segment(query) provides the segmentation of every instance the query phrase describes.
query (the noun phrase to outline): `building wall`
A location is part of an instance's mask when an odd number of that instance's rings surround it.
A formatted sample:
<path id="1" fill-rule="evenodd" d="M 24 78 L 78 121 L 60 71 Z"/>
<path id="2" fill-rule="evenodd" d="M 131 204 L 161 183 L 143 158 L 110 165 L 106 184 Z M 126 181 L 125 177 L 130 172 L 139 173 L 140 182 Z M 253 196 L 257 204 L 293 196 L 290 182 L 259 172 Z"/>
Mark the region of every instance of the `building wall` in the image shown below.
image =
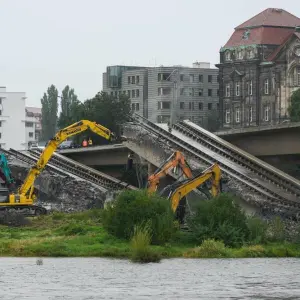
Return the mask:
<path id="1" fill-rule="evenodd" d="M 12 148 L 18 150 L 22 150 L 26 149 L 25 124 L 25 93 L 13 92 L 6 92 L 6 88 L 2 87 L 4 88 L 0 88 L 0 96 L 1 102 L 0 106 L 1 110 L 0 120 L 1 124 L 0 129 L 1 136 L 0 139 L 0 143 L 2 148 L 7 149 Z"/>
<path id="2" fill-rule="evenodd" d="M 218 77 L 218 69 L 213 69 L 209 68 L 209 64 L 199 65 L 201 68 L 175 67 L 142 68 L 123 70 L 121 84 L 118 88 L 112 88 L 108 87 L 107 73 L 103 73 L 103 90 L 109 94 L 117 97 L 120 93 L 124 93 L 130 96 L 133 111 L 145 117 L 154 122 L 166 122 L 170 121 L 173 101 L 176 109 L 175 116 L 176 120 L 188 118 L 201 125 L 206 125 L 209 113 L 217 111 L 219 99 L 218 92 L 219 88 Z M 207 81 L 210 74 L 212 82 Z M 137 98 L 137 90 L 139 90 L 139 95 Z M 192 75 L 195 80 L 190 80 Z M 132 80 L 134 77 L 134 84 Z"/>

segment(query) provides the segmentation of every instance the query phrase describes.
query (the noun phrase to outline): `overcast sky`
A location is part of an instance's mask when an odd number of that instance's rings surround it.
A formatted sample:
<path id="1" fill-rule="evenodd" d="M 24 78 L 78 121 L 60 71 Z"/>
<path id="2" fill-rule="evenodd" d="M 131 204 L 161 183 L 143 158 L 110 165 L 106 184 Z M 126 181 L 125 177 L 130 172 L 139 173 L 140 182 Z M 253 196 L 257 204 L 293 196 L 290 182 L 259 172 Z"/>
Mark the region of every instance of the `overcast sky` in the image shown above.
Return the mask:
<path id="1" fill-rule="evenodd" d="M 0 86 L 6 86 L 8 91 L 25 91 L 28 98 L 27 105 L 40 106 L 40 99 L 49 85 L 54 84 L 60 91 L 67 84 L 74 88 L 81 101 L 94 96 L 102 87 L 102 73 L 106 71 L 106 66 L 118 64 L 152 66 L 179 64 L 189 66 L 195 61 L 208 61 L 213 65 L 218 62 L 220 47 L 226 43 L 236 26 L 268 7 L 283 8 L 300 17 L 300 3 L 296 0 L 253 0 L 249 1 L 225 0 L 214 1 L 192 0 L 115 0 L 111 1 L 95 0 L 0 0 L 0 30 L 1 34 L 0 67 Z"/>

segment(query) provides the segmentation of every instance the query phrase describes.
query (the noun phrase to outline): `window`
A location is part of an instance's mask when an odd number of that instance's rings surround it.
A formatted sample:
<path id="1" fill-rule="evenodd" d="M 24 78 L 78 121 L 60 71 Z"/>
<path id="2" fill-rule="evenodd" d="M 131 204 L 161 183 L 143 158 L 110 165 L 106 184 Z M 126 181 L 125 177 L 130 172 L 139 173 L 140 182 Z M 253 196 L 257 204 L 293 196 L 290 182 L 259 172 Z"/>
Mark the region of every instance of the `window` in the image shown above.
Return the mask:
<path id="1" fill-rule="evenodd" d="M 252 122 L 253 118 L 253 110 L 252 106 L 250 106 L 249 111 L 249 121 Z"/>
<path id="2" fill-rule="evenodd" d="M 208 96 L 211 97 L 212 95 L 212 89 L 208 89 Z"/>
<path id="3" fill-rule="evenodd" d="M 194 88 L 189 88 L 189 96 L 194 96 Z"/>
<path id="4" fill-rule="evenodd" d="M 264 92 L 266 95 L 269 94 L 269 79 L 265 79 L 264 82 Z"/>
<path id="5" fill-rule="evenodd" d="M 226 124 L 229 124 L 230 122 L 230 110 L 228 109 L 226 109 L 225 114 L 225 120 Z"/>
<path id="6" fill-rule="evenodd" d="M 135 98 L 136 94 L 135 95 L 135 90 L 132 90 L 132 98 Z"/>
<path id="7" fill-rule="evenodd" d="M 184 74 L 180 74 L 180 81 L 184 81 Z"/>
<path id="8" fill-rule="evenodd" d="M 268 105 L 267 104 L 264 108 L 264 121 L 268 122 L 270 119 L 270 106 Z"/>
<path id="9" fill-rule="evenodd" d="M 169 101 L 159 101 L 158 104 L 158 110 L 165 109 L 170 109 L 171 107 L 171 102 Z"/>
<path id="10" fill-rule="evenodd" d="M 168 115 L 163 115 L 165 116 L 160 115 L 158 116 L 157 117 L 157 122 L 160 123 L 168 123 L 170 120 L 170 116 Z"/>
<path id="11" fill-rule="evenodd" d="M 130 97 L 130 90 L 128 90 L 127 93 L 128 97 Z"/>
<path id="12" fill-rule="evenodd" d="M 0 104 L 2 104 L 2 98 L 0 98 Z"/>
<path id="13" fill-rule="evenodd" d="M 180 109 L 184 109 L 184 105 L 185 107 L 184 103 L 185 104 L 184 102 L 180 102 Z"/>
<path id="14" fill-rule="evenodd" d="M 139 84 L 139 76 L 136 76 L 136 84 Z"/>
<path id="15" fill-rule="evenodd" d="M 2 115 L 2 110 L 0 110 L 0 115 Z"/>
<path id="16" fill-rule="evenodd" d="M 115 91 L 114 96 L 117 97 L 118 95 L 118 91 Z"/>
<path id="17" fill-rule="evenodd" d="M 240 108 L 238 107 L 236 107 L 235 112 L 235 119 L 236 123 L 240 123 Z"/>
<path id="18" fill-rule="evenodd" d="M 0 140 L 2 137 L 2 133 L 0 133 Z M 0 146 L 0 148 L 1 148 L 1 147 Z"/>
<path id="19" fill-rule="evenodd" d="M 238 83 L 240 82 L 236 83 L 236 96 L 240 96 L 240 83 Z"/>
<path id="20" fill-rule="evenodd" d="M 0 127 L 2 127 L 2 122 L 0 120 Z"/>
<path id="21" fill-rule="evenodd" d="M 121 91 L 118 91 L 118 95 L 120 98 L 121 94 Z"/>
<path id="22" fill-rule="evenodd" d="M 128 76 L 128 84 L 132 83 L 131 82 L 131 78 L 132 77 Z"/>
<path id="23" fill-rule="evenodd" d="M 135 84 L 135 76 L 132 76 L 132 84 Z"/>
<path id="24" fill-rule="evenodd" d="M 110 95 L 113 96 L 113 91 L 112 92 L 111 90 Z"/>
<path id="25" fill-rule="evenodd" d="M 225 59 L 226 61 L 230 61 L 231 59 L 231 55 L 230 51 L 227 51 L 225 54 Z"/>
<path id="26" fill-rule="evenodd" d="M 140 96 L 140 92 L 138 88 L 136 91 L 136 97 L 138 98 Z"/>
<path id="27" fill-rule="evenodd" d="M 201 73 L 199 76 L 199 82 L 202 83 L 203 83 L 203 75 Z"/>
<path id="28" fill-rule="evenodd" d="M 136 111 L 139 111 L 139 103 L 136 103 Z"/>
<path id="29" fill-rule="evenodd" d="M 199 93 L 198 91 L 199 96 L 203 96 L 203 89 L 199 89 Z"/>
<path id="30" fill-rule="evenodd" d="M 189 110 L 194 110 L 194 102 L 189 102 Z"/>
<path id="31" fill-rule="evenodd" d="M 180 95 L 184 95 L 185 93 L 185 89 L 184 88 L 180 88 Z"/>
<path id="32" fill-rule="evenodd" d="M 158 81 L 170 81 L 171 73 L 159 73 L 158 76 Z"/>
<path id="33" fill-rule="evenodd" d="M 171 93 L 171 88 L 158 88 L 158 94 L 159 96 L 166 95 L 170 95 Z"/>
<path id="34" fill-rule="evenodd" d="M 249 59 L 254 58 L 254 53 L 253 49 L 249 49 L 247 52 L 247 55 Z"/>
<path id="35" fill-rule="evenodd" d="M 203 110 L 203 103 L 201 102 L 199 102 L 199 110 Z"/>
<path id="36" fill-rule="evenodd" d="M 212 83 L 212 75 L 208 75 L 208 83 Z"/>
<path id="37" fill-rule="evenodd" d="M 25 126 L 28 127 L 33 127 L 34 123 L 33 125 L 33 122 L 25 122 Z"/>
<path id="38" fill-rule="evenodd" d="M 242 58 L 243 60 L 243 51 L 241 50 L 239 51 L 237 51 L 237 59 L 241 60 Z"/>
<path id="39" fill-rule="evenodd" d="M 253 85 L 252 80 L 251 80 L 247 82 L 247 87 L 248 95 L 252 95 L 253 91 Z"/>
<path id="40" fill-rule="evenodd" d="M 33 132 L 29 132 L 29 137 L 33 138 L 31 137 L 33 137 Z"/>
<path id="41" fill-rule="evenodd" d="M 272 77 L 272 89 L 275 90 L 275 77 Z"/>
<path id="42" fill-rule="evenodd" d="M 208 103 L 208 110 L 212 110 L 212 103 Z"/>
<path id="43" fill-rule="evenodd" d="M 190 73 L 189 78 L 190 83 L 193 83 L 194 81 L 194 76 L 195 75 L 191 74 Z"/>
<path id="44" fill-rule="evenodd" d="M 226 89 L 225 93 L 226 97 L 230 97 L 230 84 L 228 84 L 226 85 Z"/>
<path id="45" fill-rule="evenodd" d="M 219 96 L 219 88 L 217 91 L 217 96 Z"/>

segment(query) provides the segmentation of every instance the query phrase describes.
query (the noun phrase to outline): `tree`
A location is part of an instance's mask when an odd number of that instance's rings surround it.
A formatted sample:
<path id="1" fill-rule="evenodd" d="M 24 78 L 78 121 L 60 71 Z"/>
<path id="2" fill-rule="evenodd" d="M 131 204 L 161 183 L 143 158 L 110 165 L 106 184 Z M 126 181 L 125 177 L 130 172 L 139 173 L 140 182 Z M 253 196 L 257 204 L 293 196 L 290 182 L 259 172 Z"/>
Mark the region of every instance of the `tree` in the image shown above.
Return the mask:
<path id="1" fill-rule="evenodd" d="M 66 127 L 71 124 L 80 120 L 80 109 L 81 103 L 78 99 L 77 95 L 75 94 L 74 89 L 70 89 L 68 85 L 63 89 L 61 99 L 61 112 L 58 120 L 58 124 L 59 128 L 63 128 Z"/>
<path id="2" fill-rule="evenodd" d="M 292 122 L 299 122 L 300 120 L 300 88 L 298 89 L 292 93 L 291 100 L 291 104 L 288 110 L 290 115 L 290 118 Z"/>
<path id="3" fill-rule="evenodd" d="M 128 116 L 131 114 L 130 101 L 129 97 L 125 95 L 120 95 L 119 99 L 115 97 L 103 92 L 99 92 L 94 98 L 84 101 L 83 108 L 84 109 L 80 108 L 80 112 L 85 119 L 96 122 L 110 129 L 110 130 L 118 135 L 120 134 L 120 125 L 121 125 L 128 120 Z M 89 134 L 88 132 L 88 136 L 92 136 L 94 141 L 99 144 L 105 143 L 105 140 L 94 134 Z M 87 135 L 85 132 L 84 135 Z"/>
<path id="4" fill-rule="evenodd" d="M 57 128 L 57 122 L 58 102 L 57 100 L 58 96 L 58 92 L 55 86 L 51 85 L 47 90 L 47 94 L 45 92 L 41 100 L 42 108 L 42 136 L 43 140 L 48 140 L 54 136 L 56 132 Z"/>

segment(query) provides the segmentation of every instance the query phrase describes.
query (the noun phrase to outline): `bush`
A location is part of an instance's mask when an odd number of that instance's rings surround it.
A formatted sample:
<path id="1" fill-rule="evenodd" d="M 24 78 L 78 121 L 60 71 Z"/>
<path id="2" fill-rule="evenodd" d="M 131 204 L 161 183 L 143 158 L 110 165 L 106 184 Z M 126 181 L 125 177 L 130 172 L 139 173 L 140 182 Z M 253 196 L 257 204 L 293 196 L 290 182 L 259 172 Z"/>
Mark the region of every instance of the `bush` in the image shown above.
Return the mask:
<path id="1" fill-rule="evenodd" d="M 267 236 L 267 234 L 268 224 L 264 221 L 257 217 L 249 217 L 247 221 L 247 225 L 249 230 L 249 241 L 255 244 L 263 243 L 266 242 Z"/>
<path id="2" fill-rule="evenodd" d="M 195 248 L 192 250 L 184 254 L 185 257 L 194 258 L 222 258 L 229 257 L 230 255 L 230 249 L 226 248 L 223 242 L 222 241 L 218 241 L 211 239 L 207 239 L 209 240 L 204 240 L 200 247 Z"/>
<path id="3" fill-rule="evenodd" d="M 268 239 L 271 241 L 277 242 L 281 242 L 285 240 L 285 227 L 280 217 L 276 216 L 277 217 L 273 218 L 269 225 L 268 230 Z"/>
<path id="4" fill-rule="evenodd" d="M 237 203 L 235 198 L 228 194 L 220 194 L 220 195 L 208 201 L 201 201 L 193 216 L 188 219 L 188 224 L 195 236 L 198 243 L 208 239 L 214 239 L 224 241 L 225 245 L 236 247 L 241 246 L 247 239 L 249 235 L 249 230 L 247 226 L 247 220 L 246 216 Z"/>
<path id="5" fill-rule="evenodd" d="M 266 252 L 263 246 L 259 245 L 253 245 L 249 246 L 245 246 L 240 249 L 239 250 L 238 256 L 240 257 L 247 258 L 266 257 Z"/>
<path id="6" fill-rule="evenodd" d="M 164 198 L 162 198 L 155 194 L 148 194 L 147 191 L 141 190 L 136 191 L 125 191 L 118 195 L 115 201 L 108 205 L 103 211 L 102 220 L 104 228 L 110 233 L 119 238 L 131 239 L 135 226 L 147 223 L 148 222 L 151 229 L 152 237 L 152 244 L 162 244 L 168 242 L 172 237 L 176 230 L 174 223 L 174 214 L 168 200 Z"/>
<path id="7" fill-rule="evenodd" d="M 131 240 L 131 250 L 132 248 L 131 260 L 134 262 L 146 263 L 149 262 L 159 262 L 160 260 L 160 256 L 150 248 L 151 238 L 152 234 L 151 233 L 150 223 L 143 225 L 135 226 L 133 236 Z"/>

